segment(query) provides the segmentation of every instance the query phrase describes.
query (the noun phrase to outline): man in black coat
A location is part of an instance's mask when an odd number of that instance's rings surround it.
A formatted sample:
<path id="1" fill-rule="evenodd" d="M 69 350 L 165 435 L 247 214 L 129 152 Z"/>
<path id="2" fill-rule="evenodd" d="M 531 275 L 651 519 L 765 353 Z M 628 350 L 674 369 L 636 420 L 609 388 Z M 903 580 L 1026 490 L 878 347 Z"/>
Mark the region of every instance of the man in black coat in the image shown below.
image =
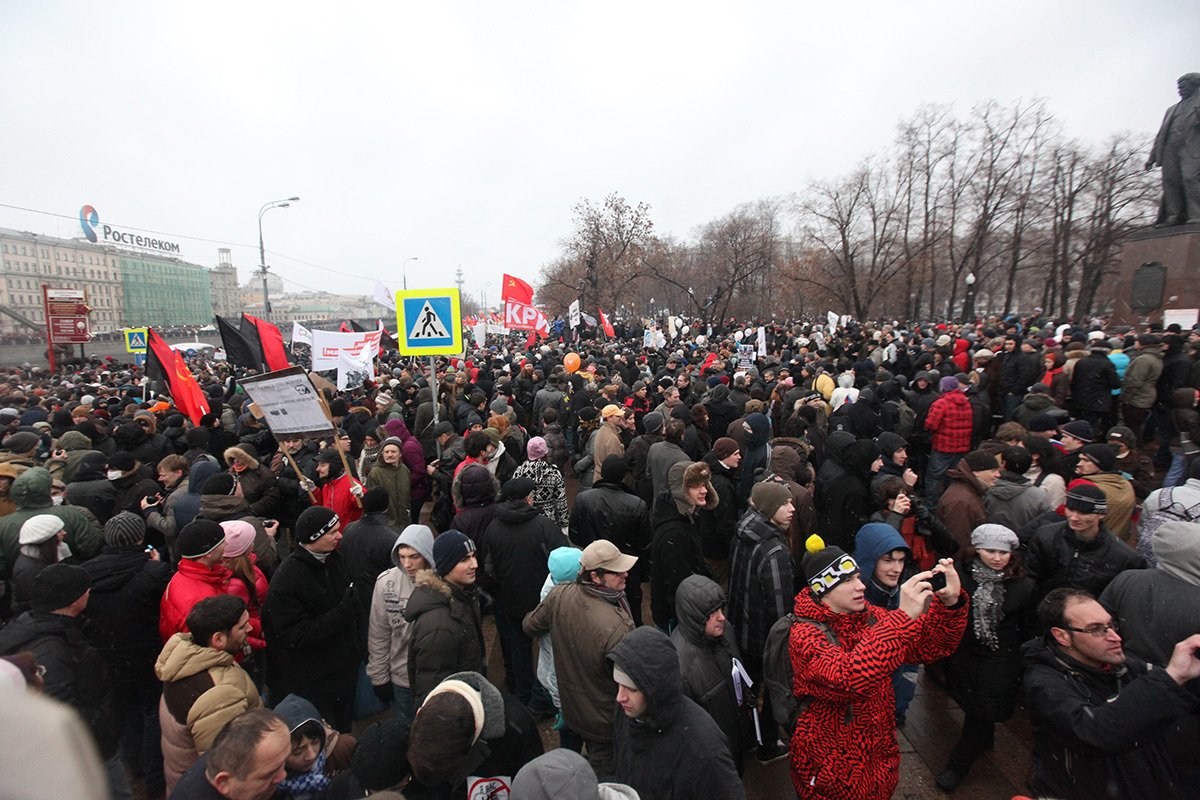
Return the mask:
<path id="1" fill-rule="evenodd" d="M 388 512 L 389 496 L 386 487 L 376 485 L 365 493 L 362 500 L 364 515 L 358 520 L 346 526 L 339 548 L 355 585 L 362 588 L 359 592 L 359 632 L 361 639 L 360 658 L 366 659 L 366 628 L 375 581 L 382 572 L 395 566 L 390 556 L 400 532 L 391 527 L 391 519 Z"/>
<path id="2" fill-rule="evenodd" d="M 665 633 L 650 627 L 639 627 L 625 636 L 608 655 L 618 689 L 616 700 L 621 712 L 615 715 L 613 726 L 614 767 L 617 780 L 632 787 L 641 797 L 668 800 L 707 797 L 735 800 L 746 797 L 724 734 L 710 715 L 692 700 L 683 695 L 678 653 Z"/>
<path id="3" fill-rule="evenodd" d="M 165 789 L 160 725 L 158 716 L 161 685 L 154 672 L 155 662 L 163 646 L 159 631 L 159 612 L 161 597 L 171 578 L 172 570 L 156 551 L 144 545 L 146 525 L 140 517 L 129 512 L 122 512 L 109 519 L 104 528 L 104 547 L 100 555 L 83 563 L 92 585 L 88 609 L 87 637 L 104 659 L 113 682 L 118 715 L 123 721 L 122 729 L 125 759 L 144 779 L 148 796 L 160 795 Z"/>
<path id="4" fill-rule="evenodd" d="M 997 359 L 1000 363 L 1000 375 L 998 387 L 998 394 L 1003 404 L 1002 408 L 1005 421 L 1010 420 L 1013 412 L 1019 406 L 1032 385 L 1038 380 L 1041 366 L 1036 350 L 1031 341 L 1023 341 L 1019 334 L 1009 334 L 1004 340 L 1004 351 Z"/>
<path id="5" fill-rule="evenodd" d="M 1063 588 L 1049 593 L 1038 610 L 1047 637 L 1027 643 L 1023 651 L 1027 662 L 1024 683 L 1035 732 L 1033 790 L 1038 797 L 1057 797 L 1065 800 L 1139 797 L 1174 798 L 1182 796 L 1163 735 L 1172 721 L 1199 708 L 1200 702 L 1184 685 L 1200 676 L 1200 633 L 1177 643 L 1164 670 L 1125 653 L 1111 614 L 1086 591 Z"/>
<path id="6" fill-rule="evenodd" d="M 338 549 L 342 536 L 339 517 L 330 508 L 315 506 L 303 511 L 296 523 L 295 536 L 299 546 L 280 565 L 273 576 L 262 613 L 263 630 L 270 645 L 267 684 L 276 698 L 295 693 L 307 699 L 341 732 L 350 732 L 358 662 L 359 588 L 354 585 L 348 565 Z M 361 587 L 367 593 L 373 586 Z"/>
<path id="7" fill-rule="evenodd" d="M 60 563 L 47 566 L 35 578 L 30 611 L 23 613 L 0 631 L 0 655 L 8 655 L 22 651 L 31 651 L 45 670 L 43 694 L 74 707 L 90 729 L 105 765 L 110 791 L 117 796 L 129 796 L 130 789 L 118 751 L 120 731 L 112 695 L 113 691 L 102 656 L 88 643 L 84 633 L 82 615 L 87 607 L 91 591 L 91 580 L 81 567 Z"/>
<path id="8" fill-rule="evenodd" d="M 712 447 L 703 457 L 702 461 L 710 466 L 711 478 L 718 500 L 716 508 L 712 510 L 702 510 L 698 512 L 703 554 L 715 581 L 722 585 L 728 580 L 730 549 L 741 509 L 737 496 L 737 487 L 740 479 L 739 466 L 741 459 L 740 446 L 730 437 L 720 437 L 714 441 Z"/>
<path id="9" fill-rule="evenodd" d="M 533 490 L 537 484 L 531 479 L 522 477 L 509 479 L 502 487 L 502 500 L 481 541 L 478 558 L 483 568 L 481 583 L 494 597 L 497 630 L 504 643 L 506 674 L 511 676 L 512 690 L 519 700 L 536 713 L 553 712 L 554 707 L 548 695 L 535 678 L 533 659 L 534 640 L 522 633 L 522 619 L 539 604 L 541 590 L 548 573 L 547 559 L 551 551 L 570 544 L 559 527 L 533 507 Z"/>
<path id="10" fill-rule="evenodd" d="M 626 463 L 623 457 L 612 454 L 601 464 L 601 479 L 576 496 L 569 523 L 569 536 L 572 544 L 582 549 L 597 539 L 605 539 L 613 542 L 624 554 L 638 557 L 640 561 L 631 568 L 625 590 L 632 617 L 636 626 L 642 625 L 642 582 L 645 576 L 640 564 L 651 537 L 650 518 L 647 503 L 624 486 Z"/>
<path id="11" fill-rule="evenodd" d="M 1108 344 L 1103 340 L 1095 340 L 1091 345 L 1089 355 L 1075 362 L 1071 377 L 1070 411 L 1073 417 L 1088 421 L 1094 429 L 1100 431 L 1107 430 L 1115 421 L 1113 412 L 1115 397 L 1111 391 L 1122 387 L 1114 364 L 1108 357 Z"/>
<path id="12" fill-rule="evenodd" d="M 652 514 L 653 531 L 651 577 L 651 607 L 654 623 L 665 631 L 671 630 L 675 622 L 675 592 L 681 582 L 692 573 L 712 577 L 703 556 L 698 514 L 702 510 L 713 510 L 718 507 L 719 500 L 711 481 L 711 471 L 706 463 L 685 461 L 671 465 L 668 471 L 668 489 L 661 494 Z"/>

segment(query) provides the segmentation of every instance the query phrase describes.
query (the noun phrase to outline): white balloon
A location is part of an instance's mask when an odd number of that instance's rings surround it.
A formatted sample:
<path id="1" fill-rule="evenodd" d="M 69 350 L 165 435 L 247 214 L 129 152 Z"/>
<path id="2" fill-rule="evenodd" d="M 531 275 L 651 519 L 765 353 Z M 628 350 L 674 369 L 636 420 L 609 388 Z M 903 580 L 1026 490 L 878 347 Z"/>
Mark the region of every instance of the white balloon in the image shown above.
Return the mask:
<path id="1" fill-rule="evenodd" d="M 682 327 L 682 332 L 685 336 L 686 335 L 688 334 L 690 330 L 690 326 L 686 325 Z"/>
<path id="2" fill-rule="evenodd" d="M 744 332 L 740 331 L 735 331 L 734 335 L 734 339 L 739 342 L 744 338 Z"/>
<path id="3" fill-rule="evenodd" d="M 702 346 L 706 345 L 707 341 L 706 337 L 703 335 L 698 335 L 695 340 L 698 345 Z"/>
<path id="4" fill-rule="evenodd" d="M 753 328 L 747 328 L 744 332 L 744 337 L 749 337 L 753 336 L 755 332 Z"/>

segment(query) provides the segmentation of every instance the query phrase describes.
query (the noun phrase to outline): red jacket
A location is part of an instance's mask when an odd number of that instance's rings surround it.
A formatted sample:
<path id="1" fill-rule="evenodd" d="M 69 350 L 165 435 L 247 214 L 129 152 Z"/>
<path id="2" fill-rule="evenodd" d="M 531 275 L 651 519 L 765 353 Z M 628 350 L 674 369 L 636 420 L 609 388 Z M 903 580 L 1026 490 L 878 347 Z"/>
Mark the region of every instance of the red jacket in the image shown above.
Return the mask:
<path id="1" fill-rule="evenodd" d="M 928 662 L 947 656 L 957 649 L 968 619 L 968 602 L 965 591 L 957 608 L 950 609 L 934 597 L 929 610 L 914 621 L 901 609 L 889 611 L 869 604 L 865 612 L 838 615 L 817 600 L 806 588 L 795 597 L 795 615 L 827 623 L 839 642 L 835 646 L 818 627 L 808 624 L 793 624 L 788 645 L 794 672 L 795 695 L 813 699 L 799 719 L 790 744 L 792 782 L 802 800 L 887 800 L 897 786 L 900 757 L 894 734 L 895 701 L 891 675 L 900 665 Z M 869 626 L 869 615 L 877 621 Z"/>
<path id="2" fill-rule="evenodd" d="M 931 405 L 925 420 L 925 428 L 931 432 L 931 442 L 932 450 L 945 453 L 966 453 L 970 451 L 973 429 L 973 410 L 964 392 L 955 390 L 941 395 Z"/>
<path id="3" fill-rule="evenodd" d="M 250 625 L 250 631 L 247 642 L 255 652 L 266 649 L 266 642 L 262 632 L 261 615 L 261 609 L 266 597 L 269 586 L 266 578 L 262 571 L 256 566 L 256 556 L 252 553 L 248 553 L 254 575 L 255 590 L 257 597 L 253 602 L 249 591 L 243 580 L 231 574 L 225 588 L 226 593 L 239 597 L 246 603 Z"/>
<path id="4" fill-rule="evenodd" d="M 186 617 L 195 604 L 204 599 L 226 593 L 226 585 L 231 573 L 223 566 L 219 565 L 212 569 L 203 566 L 194 560 L 181 559 L 176 573 L 171 579 L 161 598 L 159 628 L 161 637 L 164 643 L 175 633 L 187 632 Z"/>
<path id="5" fill-rule="evenodd" d="M 317 490 L 318 504 L 330 508 L 338 515 L 342 529 L 350 523 L 356 521 L 362 517 L 363 513 L 361 506 L 356 501 L 350 490 L 352 484 L 360 484 L 346 474 L 342 474 L 337 478 L 318 487 Z"/>

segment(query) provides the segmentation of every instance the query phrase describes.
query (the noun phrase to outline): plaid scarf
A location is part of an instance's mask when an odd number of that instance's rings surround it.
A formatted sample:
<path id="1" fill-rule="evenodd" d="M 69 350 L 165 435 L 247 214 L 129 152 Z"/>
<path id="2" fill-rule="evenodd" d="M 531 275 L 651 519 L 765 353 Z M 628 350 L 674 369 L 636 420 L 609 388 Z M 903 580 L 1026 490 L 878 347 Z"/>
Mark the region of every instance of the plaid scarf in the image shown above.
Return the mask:
<path id="1" fill-rule="evenodd" d="M 318 756 L 312 768 L 307 772 L 289 777 L 279 784 L 278 790 L 281 795 L 289 800 L 317 800 L 323 797 L 331 781 L 330 777 L 325 774 L 325 767 L 327 759 L 326 753 L 322 751 Z"/>

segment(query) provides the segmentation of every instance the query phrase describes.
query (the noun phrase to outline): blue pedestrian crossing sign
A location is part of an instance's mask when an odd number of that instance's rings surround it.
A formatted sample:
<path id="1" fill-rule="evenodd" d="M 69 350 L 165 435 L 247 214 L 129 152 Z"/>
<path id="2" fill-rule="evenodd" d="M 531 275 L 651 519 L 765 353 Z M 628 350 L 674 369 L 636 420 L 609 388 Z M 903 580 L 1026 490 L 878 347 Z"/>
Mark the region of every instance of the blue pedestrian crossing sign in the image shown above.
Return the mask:
<path id="1" fill-rule="evenodd" d="M 134 328 L 124 330 L 125 346 L 126 351 L 130 353 L 145 353 L 147 349 L 147 328 Z"/>
<path id="2" fill-rule="evenodd" d="M 396 292 L 397 330 L 398 348 L 401 355 L 433 356 L 458 354 L 463 350 L 460 294 L 457 288 L 444 289 L 427 289 L 400 291 Z"/>

